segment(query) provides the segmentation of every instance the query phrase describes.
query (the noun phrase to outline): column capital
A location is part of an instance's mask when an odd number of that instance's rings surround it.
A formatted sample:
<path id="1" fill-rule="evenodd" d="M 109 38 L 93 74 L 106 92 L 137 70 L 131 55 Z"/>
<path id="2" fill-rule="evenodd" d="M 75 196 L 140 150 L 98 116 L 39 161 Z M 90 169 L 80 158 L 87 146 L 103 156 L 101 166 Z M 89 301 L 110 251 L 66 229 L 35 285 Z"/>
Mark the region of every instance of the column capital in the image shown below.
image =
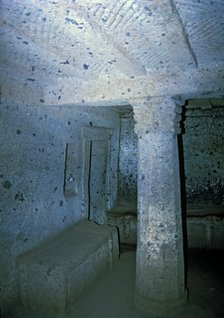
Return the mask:
<path id="1" fill-rule="evenodd" d="M 158 97 L 152 97 L 138 98 L 130 100 L 130 102 L 133 107 L 134 114 L 134 118 L 136 122 L 135 127 L 135 131 L 138 136 L 141 136 L 147 133 L 154 132 L 169 133 L 178 134 L 182 131 L 180 130 L 179 123 L 181 119 L 181 112 L 182 110 L 180 104 L 175 101 L 172 97 L 162 96 Z"/>

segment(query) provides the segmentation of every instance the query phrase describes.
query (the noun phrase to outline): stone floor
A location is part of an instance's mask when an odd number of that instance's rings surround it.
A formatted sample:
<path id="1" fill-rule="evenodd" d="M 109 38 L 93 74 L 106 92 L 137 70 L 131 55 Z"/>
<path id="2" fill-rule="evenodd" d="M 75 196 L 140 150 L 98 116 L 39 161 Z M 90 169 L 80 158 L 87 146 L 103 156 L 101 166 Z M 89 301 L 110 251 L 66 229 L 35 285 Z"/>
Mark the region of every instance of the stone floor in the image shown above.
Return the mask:
<path id="1" fill-rule="evenodd" d="M 63 318 L 155 318 L 146 313 L 138 310 L 134 306 L 133 302 L 135 269 L 135 250 L 127 246 L 123 250 L 121 254 L 120 260 L 117 265 L 111 273 L 107 274 L 98 281 L 80 300 Z M 162 318 L 219 318 L 224 317 L 224 251 L 216 251 L 210 252 L 193 250 L 189 252 L 188 263 L 188 276 L 189 302 L 187 306 L 180 311 Z M 51 318 L 56 317 L 37 313 L 26 313 L 19 309 L 16 314 L 11 316 L 14 318 Z"/>

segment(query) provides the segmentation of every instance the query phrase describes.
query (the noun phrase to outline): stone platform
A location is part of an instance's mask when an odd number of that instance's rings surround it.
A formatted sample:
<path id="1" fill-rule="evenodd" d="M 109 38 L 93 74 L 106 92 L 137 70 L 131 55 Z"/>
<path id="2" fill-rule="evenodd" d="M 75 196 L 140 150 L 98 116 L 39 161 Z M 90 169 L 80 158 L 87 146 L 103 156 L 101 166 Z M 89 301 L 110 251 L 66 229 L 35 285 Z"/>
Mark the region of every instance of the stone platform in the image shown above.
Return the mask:
<path id="1" fill-rule="evenodd" d="M 116 228 L 111 226 L 99 225 L 88 221 L 84 221 L 75 225 L 63 233 L 43 244 L 39 248 L 21 256 L 18 261 L 20 298 L 22 305 L 29 310 L 35 310 L 54 313 L 62 313 L 79 299 L 82 294 L 103 274 L 112 268 L 119 256 L 118 236 Z"/>
<path id="2" fill-rule="evenodd" d="M 188 248 L 222 250 L 224 247 L 224 215 L 223 210 L 216 209 L 212 210 L 212 209 L 195 210 L 191 210 L 187 211 L 187 217 L 186 219 L 187 225 Z M 135 245 L 137 242 L 137 211 L 130 210 L 130 212 L 122 206 L 119 211 L 119 207 L 114 211 L 108 212 L 108 223 L 117 227 L 119 231 L 119 238 L 121 244 L 126 244 Z"/>
<path id="3" fill-rule="evenodd" d="M 133 212 L 115 212 L 117 211 L 108 213 L 108 222 L 109 224 L 117 227 L 119 231 L 119 235 L 120 243 L 123 244 L 128 244 L 132 245 L 137 243 L 137 214 Z"/>

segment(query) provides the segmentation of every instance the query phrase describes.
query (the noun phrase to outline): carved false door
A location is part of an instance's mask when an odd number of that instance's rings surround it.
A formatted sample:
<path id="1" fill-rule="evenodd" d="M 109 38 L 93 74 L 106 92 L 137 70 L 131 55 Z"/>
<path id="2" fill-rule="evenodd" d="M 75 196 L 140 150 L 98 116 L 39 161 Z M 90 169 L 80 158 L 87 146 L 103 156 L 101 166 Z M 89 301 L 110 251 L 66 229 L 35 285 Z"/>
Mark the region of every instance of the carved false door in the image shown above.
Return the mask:
<path id="1" fill-rule="evenodd" d="M 85 153 L 85 160 L 84 183 L 84 196 L 85 214 L 87 215 L 88 219 L 94 221 L 99 224 L 104 224 L 107 220 L 107 205 L 109 189 L 109 175 L 110 153 L 110 144 L 111 130 L 106 128 L 98 127 L 84 127 Z"/>

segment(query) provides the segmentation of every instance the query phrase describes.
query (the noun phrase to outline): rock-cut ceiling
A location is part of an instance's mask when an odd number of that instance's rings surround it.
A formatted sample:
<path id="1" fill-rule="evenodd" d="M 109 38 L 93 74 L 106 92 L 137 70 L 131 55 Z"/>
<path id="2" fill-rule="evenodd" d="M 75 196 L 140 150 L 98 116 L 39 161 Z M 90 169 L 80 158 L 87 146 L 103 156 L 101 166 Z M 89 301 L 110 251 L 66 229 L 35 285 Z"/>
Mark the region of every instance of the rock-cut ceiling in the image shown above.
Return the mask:
<path id="1" fill-rule="evenodd" d="M 57 0 L 53 1 L 37 0 L 1 0 L 0 4 L 1 14 L 1 29 L 0 33 L 2 78 L 12 80 L 31 88 L 38 88 L 48 103 L 65 103 L 106 100 L 122 100 L 140 96 L 184 92 L 206 94 L 208 91 L 215 94 L 222 94 L 223 85 L 224 45 L 224 0 L 113 0 Z"/>

